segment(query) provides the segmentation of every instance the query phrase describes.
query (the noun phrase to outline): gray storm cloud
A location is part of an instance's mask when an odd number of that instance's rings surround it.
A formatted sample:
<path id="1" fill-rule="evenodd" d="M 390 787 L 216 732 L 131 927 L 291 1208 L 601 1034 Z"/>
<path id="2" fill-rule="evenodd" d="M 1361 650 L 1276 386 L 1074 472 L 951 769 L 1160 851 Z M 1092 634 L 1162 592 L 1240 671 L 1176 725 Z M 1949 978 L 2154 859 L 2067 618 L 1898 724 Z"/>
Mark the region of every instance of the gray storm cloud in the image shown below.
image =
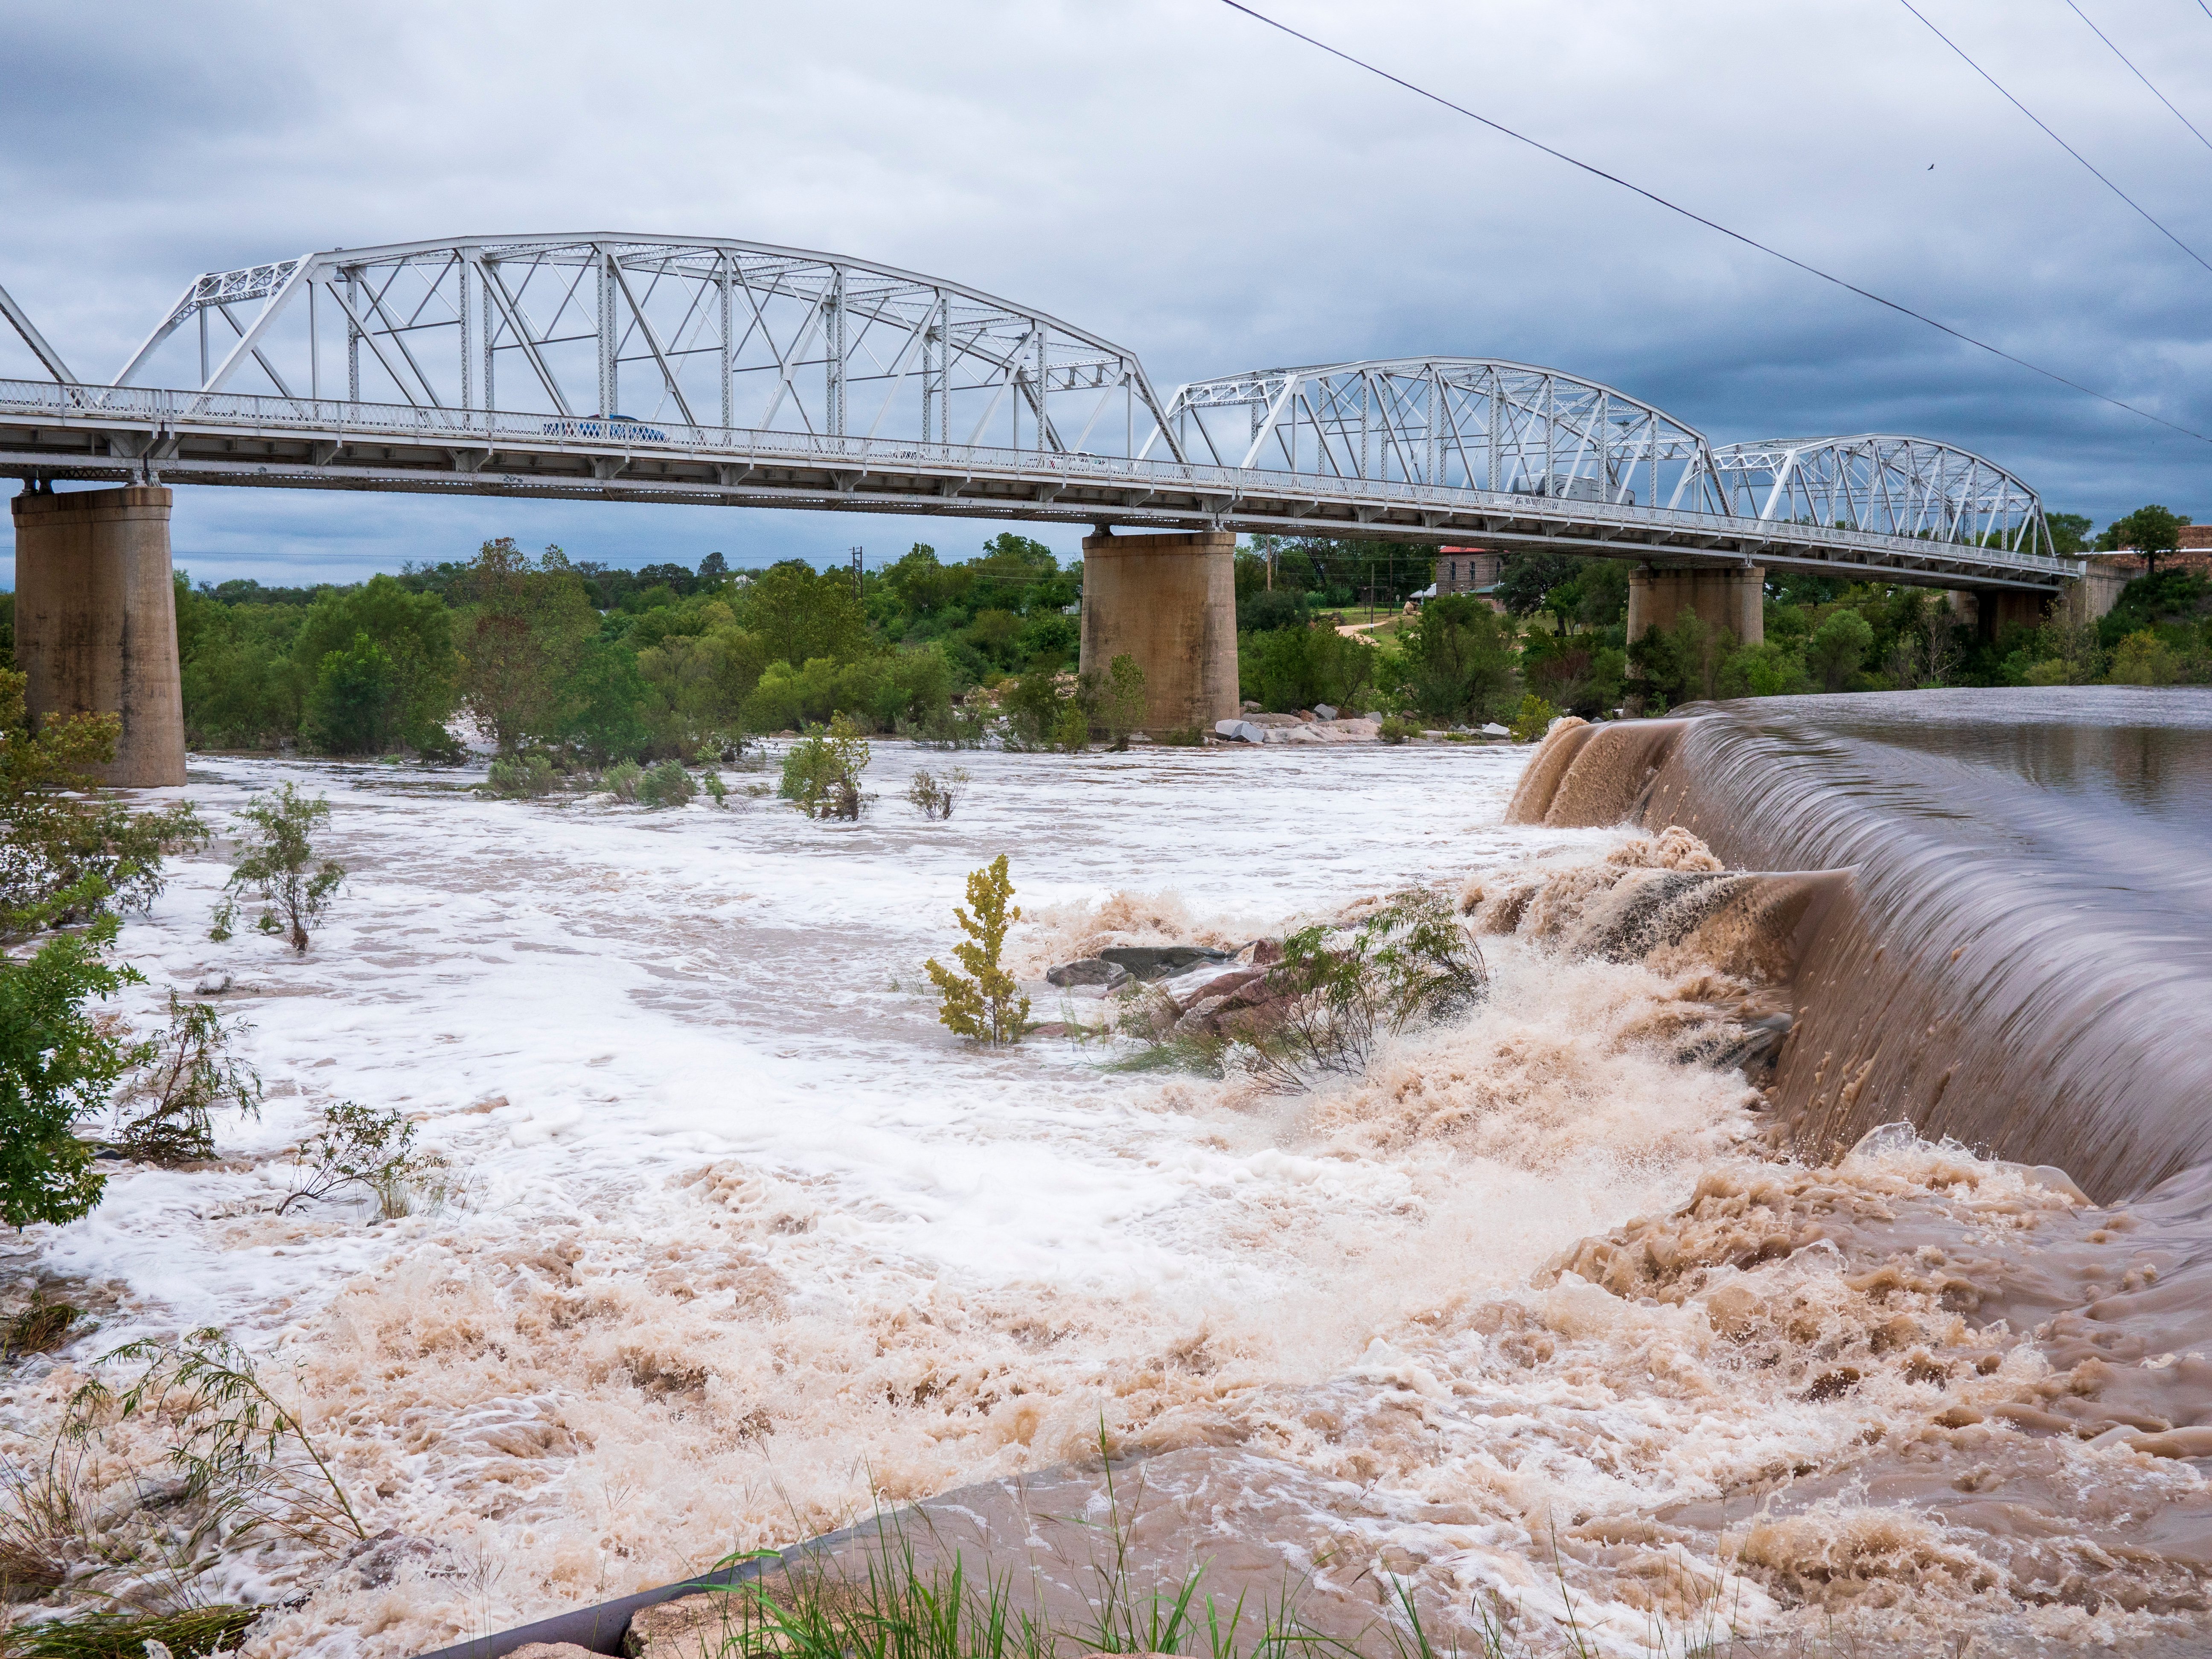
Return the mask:
<path id="1" fill-rule="evenodd" d="M 724 235 L 828 249 L 943 275 L 1054 312 L 1136 348 L 1158 384 L 1247 367 L 1419 351 L 1489 354 L 1553 364 L 1620 385 L 1722 439 L 1814 431 L 1914 430 L 1982 449 L 2036 483 L 2051 507 L 2111 517 L 2148 499 L 2197 513 L 2207 449 L 1890 316 L 1203 0 L 1139 0 L 1128 4 L 760 7 L 399 6 L 359 9 L 0 7 L 0 277 L 84 376 L 109 377 L 192 273 L 319 248 L 471 232 L 606 228 Z M 2103 190 L 1899 8 L 1864 3 L 1316 5 L 1283 0 L 1285 20 L 1775 246 L 2171 419 L 2212 430 L 2212 278 Z M 410 558 L 457 557 L 497 532 L 619 562 L 724 551 L 735 562 L 897 552 L 915 538 L 961 552 L 997 527 L 969 521 L 201 489 L 179 501 L 178 556 L 198 574 L 351 577 Z M 2200 252 L 2212 246 L 2212 157 L 2063 6 L 1949 3 L 1927 9 L 1985 67 Z M 2188 0 L 2126 7 L 2085 7 L 2198 125 L 2212 126 L 2212 19 Z M 0 375 L 34 372 L 11 337 L 0 340 Z"/>

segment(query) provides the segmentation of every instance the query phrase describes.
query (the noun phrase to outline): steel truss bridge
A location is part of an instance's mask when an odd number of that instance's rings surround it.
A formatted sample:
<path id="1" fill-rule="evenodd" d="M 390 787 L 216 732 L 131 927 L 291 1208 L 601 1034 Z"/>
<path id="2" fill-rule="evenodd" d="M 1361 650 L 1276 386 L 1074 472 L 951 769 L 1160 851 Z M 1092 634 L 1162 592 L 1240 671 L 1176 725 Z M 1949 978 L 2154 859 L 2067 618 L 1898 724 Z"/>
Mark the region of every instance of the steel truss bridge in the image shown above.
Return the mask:
<path id="1" fill-rule="evenodd" d="M 2051 589 L 2082 574 L 2083 561 L 2055 556 L 2036 493 L 1987 459 L 1929 439 L 1870 434 L 1713 446 L 1698 430 L 1619 390 L 1560 371 L 1489 359 L 1436 356 L 1267 370 L 1190 383 L 1161 398 L 1133 352 L 1060 319 L 952 283 L 856 259 L 745 242 L 603 234 L 463 239 L 320 252 L 195 278 L 109 384 L 81 381 L 3 291 L 0 307 L 51 378 L 0 381 L 0 476 L 691 502 L 1484 544 L 1691 564 L 1756 564 L 1948 586 Z"/>

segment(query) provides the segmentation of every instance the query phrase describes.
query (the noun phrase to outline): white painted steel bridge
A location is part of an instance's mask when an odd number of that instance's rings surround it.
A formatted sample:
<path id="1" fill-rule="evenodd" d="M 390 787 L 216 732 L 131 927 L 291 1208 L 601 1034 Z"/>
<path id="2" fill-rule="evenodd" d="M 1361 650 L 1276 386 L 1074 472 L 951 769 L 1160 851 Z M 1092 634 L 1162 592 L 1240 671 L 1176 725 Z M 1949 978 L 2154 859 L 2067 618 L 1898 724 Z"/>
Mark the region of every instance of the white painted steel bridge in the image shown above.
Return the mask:
<path id="1" fill-rule="evenodd" d="M 0 381 L 0 477 L 441 492 L 939 514 L 1124 526 L 1479 544 L 1686 564 L 1789 568 L 1954 587 L 2052 590 L 2082 574 L 2083 561 L 2054 555 L 2036 493 L 1995 462 L 1933 440 L 1875 434 L 1714 446 L 1698 430 L 1624 392 L 1559 371 L 1488 359 L 1438 356 L 1267 370 L 1190 383 L 1161 398 L 1133 352 L 1067 323 L 958 284 L 842 257 L 726 240 L 597 234 L 485 237 L 331 251 L 196 277 L 110 383 L 83 382 L 3 292 L 0 306 L 51 378 Z"/>

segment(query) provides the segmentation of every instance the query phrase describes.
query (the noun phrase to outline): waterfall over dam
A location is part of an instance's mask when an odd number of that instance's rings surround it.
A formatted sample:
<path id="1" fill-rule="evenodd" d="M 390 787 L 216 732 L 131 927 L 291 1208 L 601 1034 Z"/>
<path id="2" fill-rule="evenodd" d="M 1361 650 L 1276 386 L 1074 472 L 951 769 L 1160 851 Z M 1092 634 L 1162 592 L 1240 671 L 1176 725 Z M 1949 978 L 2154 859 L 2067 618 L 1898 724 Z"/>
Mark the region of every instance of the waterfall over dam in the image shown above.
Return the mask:
<path id="1" fill-rule="evenodd" d="M 1738 870 L 1848 872 L 1832 902 L 1794 920 L 1795 1024 L 1778 1059 L 1770 1095 L 1799 1149 L 1809 1158 L 1840 1152 L 1883 1121 L 1908 1116 L 1920 1130 L 2011 1161 L 2059 1167 L 2103 1202 L 2139 1194 L 2212 1158 L 2212 697 L 2200 691 L 2106 687 L 1872 694 L 1698 707 L 1675 719 L 1590 726 L 1561 721 L 1530 763 L 1508 816 L 1519 823 L 1680 825 Z"/>

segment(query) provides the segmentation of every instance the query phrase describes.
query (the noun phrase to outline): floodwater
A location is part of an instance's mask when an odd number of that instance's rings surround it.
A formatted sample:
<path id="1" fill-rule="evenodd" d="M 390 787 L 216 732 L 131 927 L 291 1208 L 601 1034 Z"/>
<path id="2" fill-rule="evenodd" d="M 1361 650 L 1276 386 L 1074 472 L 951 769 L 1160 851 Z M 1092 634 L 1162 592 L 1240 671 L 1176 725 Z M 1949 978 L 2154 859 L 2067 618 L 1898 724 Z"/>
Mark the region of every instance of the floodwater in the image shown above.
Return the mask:
<path id="1" fill-rule="evenodd" d="M 123 1169 L 93 1218 L 15 1244 L 9 1270 L 97 1308 L 100 1329 L 0 1379 L 0 1449 L 22 1467 L 97 1354 L 125 1339 L 222 1324 L 298 1407 L 386 1545 L 338 1564 L 266 1536 L 186 1565 L 192 1594 L 287 1603 L 249 1651 L 387 1659 L 678 1577 L 732 1551 L 793 1543 L 888 1505 L 940 1498 L 929 1524 L 1079 1592 L 1105 1511 L 1103 1437 L 1144 1564 L 1261 1601 L 1295 1589 L 1316 1626 L 1356 1635 L 1393 1585 L 1462 1646 L 1495 1627 L 1510 1652 L 1656 1653 L 1735 1632 L 1759 1652 L 2194 1652 L 2212 1625 L 2212 1195 L 2180 1109 L 2203 1040 L 2169 1043 L 2154 1071 L 2065 1109 L 2108 1127 L 2147 1097 L 2158 1125 L 2116 1151 L 2105 1130 L 2069 1149 L 2042 1109 L 2008 1113 L 1976 1072 L 1995 1045 L 1962 1036 L 1929 1117 L 1924 1038 L 1892 1079 L 1881 1042 L 1850 1052 L 1850 1101 L 1832 1088 L 1838 1042 L 1897 1013 L 1858 994 L 1865 963 L 1909 955 L 1948 999 L 1915 1020 L 2010 1018 L 2035 973 L 1993 938 L 1929 970 L 1911 932 L 1954 891 L 2019 886 L 2018 913 L 2063 912 L 2101 944 L 2051 962 L 2075 980 L 2116 963 L 2124 994 L 2027 1006 L 2101 1012 L 2120 1065 L 2148 1038 L 2124 1016 L 2201 971 L 2203 866 L 2157 852 L 2203 836 L 2202 702 L 2130 726 L 2086 699 L 2031 725 L 1861 697 L 1649 723 L 1590 823 L 1506 822 L 1531 750 L 1473 747 L 955 757 L 881 744 L 869 781 L 884 797 L 858 829 L 806 823 L 737 773 L 731 811 L 489 801 L 453 792 L 450 775 L 199 759 L 189 793 L 220 817 L 280 777 L 326 789 L 351 889 L 304 961 L 257 935 L 205 941 L 222 858 L 189 859 L 124 950 L 149 975 L 129 1013 L 197 987 L 255 1024 L 246 1044 L 273 1089 L 261 1121 L 223 1124 L 219 1170 Z M 1111 1048 L 1042 1040 L 982 1053 L 936 1027 L 920 963 L 948 949 L 964 872 L 1006 852 L 1025 915 L 1009 947 L 1045 1018 L 1097 1011 L 1042 987 L 1044 967 L 1111 942 L 1241 942 L 1421 884 L 1454 898 L 1489 957 L 1492 994 L 1464 1018 L 1388 1043 L 1364 1075 L 1286 1100 L 1243 1081 L 1105 1071 Z M 316 1108 L 341 1098 L 405 1109 L 465 1178 L 448 1206 L 385 1223 L 358 1204 L 273 1215 Z M 896 799 L 916 764 L 975 774 L 951 823 L 922 823 Z M 111 1435 L 92 1480 L 112 1511 L 160 1444 L 135 1429 Z M 2039 873 L 2039 849 L 2105 848 L 2098 875 Z M 1831 767 L 1856 842 L 1808 806 Z M 1909 1117 L 1850 1151 L 1839 1135 Z"/>

